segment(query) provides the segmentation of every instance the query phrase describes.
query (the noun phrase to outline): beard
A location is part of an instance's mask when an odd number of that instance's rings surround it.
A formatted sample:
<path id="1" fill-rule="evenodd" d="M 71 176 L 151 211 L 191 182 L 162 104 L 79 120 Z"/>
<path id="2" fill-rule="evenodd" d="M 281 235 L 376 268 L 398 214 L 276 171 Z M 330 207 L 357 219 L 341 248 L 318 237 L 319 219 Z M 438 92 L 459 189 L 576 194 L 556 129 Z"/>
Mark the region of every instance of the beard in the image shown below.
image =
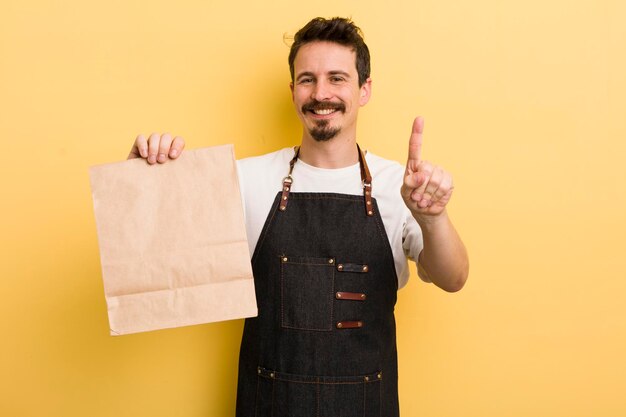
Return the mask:
<path id="1" fill-rule="evenodd" d="M 308 130 L 311 136 L 315 140 L 319 142 L 323 142 L 328 141 L 335 137 L 339 133 L 341 129 L 338 127 L 331 127 L 328 120 L 321 120 L 316 122 L 316 126 Z"/>
<path id="2" fill-rule="evenodd" d="M 332 127 L 328 120 L 315 120 L 315 126 L 309 129 L 309 133 L 313 139 L 319 142 L 323 142 L 328 141 L 335 137 L 342 129 L 339 127 Z M 322 102 L 314 100 L 302 105 L 302 113 L 313 112 L 316 110 L 323 110 L 330 109 L 344 113 L 345 113 L 345 107 L 344 103 Z"/>

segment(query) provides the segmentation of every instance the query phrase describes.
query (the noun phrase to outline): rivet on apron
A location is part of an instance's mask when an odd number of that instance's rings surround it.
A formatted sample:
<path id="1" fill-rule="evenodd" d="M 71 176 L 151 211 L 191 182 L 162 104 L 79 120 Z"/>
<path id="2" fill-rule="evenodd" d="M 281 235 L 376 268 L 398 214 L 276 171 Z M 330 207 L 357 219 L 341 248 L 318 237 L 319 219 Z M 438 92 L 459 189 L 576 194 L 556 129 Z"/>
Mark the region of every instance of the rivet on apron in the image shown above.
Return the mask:
<path id="1" fill-rule="evenodd" d="M 287 262 L 288 260 L 288 258 L 286 257 L 282 257 L 282 262 Z"/>
<path id="2" fill-rule="evenodd" d="M 343 326 L 344 325 L 340 322 L 338 323 L 337 324 L 337 328 L 342 328 Z"/>
<path id="3" fill-rule="evenodd" d="M 340 271 L 342 271 L 344 267 L 343 264 L 338 264 L 337 269 Z"/>
<path id="4" fill-rule="evenodd" d="M 381 379 L 382 377 L 382 373 L 378 373 L 377 376 L 378 379 Z"/>
<path id="5" fill-rule="evenodd" d="M 369 377 L 367 376 L 365 376 L 365 380 L 366 382 L 369 381 Z"/>
<path id="6" fill-rule="evenodd" d="M 369 268 L 367 267 L 369 266 L 365 265 L 362 267 L 362 271 L 365 272 L 367 272 Z"/>
<path id="7" fill-rule="evenodd" d="M 339 292 L 336 293 L 336 298 L 340 299 L 342 296 L 343 295 Z"/>
<path id="8" fill-rule="evenodd" d="M 273 372 L 271 373 L 270 374 L 270 378 L 274 378 L 275 374 Z"/>
<path id="9" fill-rule="evenodd" d="M 328 260 L 328 262 L 329 264 L 333 264 L 334 263 L 334 259 L 332 258 Z"/>
<path id="10" fill-rule="evenodd" d="M 373 213 L 372 209 L 371 211 L 370 209 L 368 212 L 369 215 L 372 215 Z"/>

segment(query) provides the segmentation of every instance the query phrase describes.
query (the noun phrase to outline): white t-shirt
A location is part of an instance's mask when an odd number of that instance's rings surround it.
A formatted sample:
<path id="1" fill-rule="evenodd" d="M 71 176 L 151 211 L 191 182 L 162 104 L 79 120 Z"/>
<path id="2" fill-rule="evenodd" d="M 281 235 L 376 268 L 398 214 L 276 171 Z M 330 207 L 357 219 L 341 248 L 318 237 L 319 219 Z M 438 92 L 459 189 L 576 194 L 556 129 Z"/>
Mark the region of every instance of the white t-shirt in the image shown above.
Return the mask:
<path id="1" fill-rule="evenodd" d="M 368 152 L 365 157 L 372 177 L 372 195 L 377 201 L 381 217 L 392 249 L 398 280 L 399 289 L 407 283 L 409 276 L 408 259 L 417 260 L 423 246 L 421 229 L 402 200 L 400 190 L 403 180 L 404 168 L 396 162 L 384 159 Z M 290 161 L 294 154 L 293 148 L 285 148 L 278 151 L 257 157 L 248 158 L 237 161 L 241 191 L 243 200 L 250 254 L 252 256 L 275 197 L 282 188 L 282 180 L 288 173 Z M 325 169 L 314 167 L 299 160 L 294 164 L 292 192 L 314 192 L 337 193 L 353 195 L 362 195 L 363 191 L 359 164 L 337 169 Z"/>

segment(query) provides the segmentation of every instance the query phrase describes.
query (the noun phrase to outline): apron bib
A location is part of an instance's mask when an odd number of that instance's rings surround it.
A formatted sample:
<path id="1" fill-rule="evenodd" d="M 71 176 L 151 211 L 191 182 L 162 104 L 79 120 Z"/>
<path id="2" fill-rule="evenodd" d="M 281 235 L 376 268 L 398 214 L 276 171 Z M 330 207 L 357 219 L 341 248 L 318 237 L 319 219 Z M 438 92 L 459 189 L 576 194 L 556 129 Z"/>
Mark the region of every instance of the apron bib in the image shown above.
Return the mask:
<path id="1" fill-rule="evenodd" d="M 375 200 L 371 196 L 371 180 L 363 153 L 358 149 L 365 195 L 359 196 L 331 193 L 290 193 L 292 168 L 298 157 L 298 149 L 290 165 L 290 171 L 276 197 L 261 234 L 252 259 L 259 317 L 246 319 L 240 353 L 236 417 L 398 417 L 397 362 L 394 308 L 397 295 L 397 279 L 392 252 Z"/>

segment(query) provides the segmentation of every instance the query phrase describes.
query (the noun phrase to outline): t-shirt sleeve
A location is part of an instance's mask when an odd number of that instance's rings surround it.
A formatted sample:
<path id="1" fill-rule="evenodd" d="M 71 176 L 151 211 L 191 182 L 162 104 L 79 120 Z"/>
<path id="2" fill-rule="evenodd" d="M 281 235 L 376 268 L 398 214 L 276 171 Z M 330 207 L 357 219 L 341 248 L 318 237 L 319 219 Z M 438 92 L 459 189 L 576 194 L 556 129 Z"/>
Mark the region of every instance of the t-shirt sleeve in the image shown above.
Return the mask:
<path id="1" fill-rule="evenodd" d="M 423 239 L 422 232 L 420 227 L 407 208 L 402 237 L 402 245 L 406 257 L 416 263 L 418 262 L 419 256 L 423 248 Z M 426 282 L 430 282 L 429 280 L 421 276 L 419 277 Z"/>

